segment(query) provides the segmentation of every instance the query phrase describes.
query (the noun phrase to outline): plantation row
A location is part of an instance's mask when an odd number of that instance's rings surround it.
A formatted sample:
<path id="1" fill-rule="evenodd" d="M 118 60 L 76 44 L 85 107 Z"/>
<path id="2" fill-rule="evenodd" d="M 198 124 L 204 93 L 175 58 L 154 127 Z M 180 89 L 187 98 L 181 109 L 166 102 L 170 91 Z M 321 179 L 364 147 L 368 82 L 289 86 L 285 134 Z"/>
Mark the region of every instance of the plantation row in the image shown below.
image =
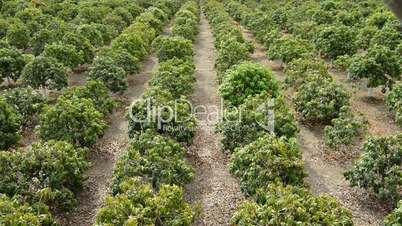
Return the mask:
<path id="1" fill-rule="evenodd" d="M 231 108 L 235 106 L 242 110 L 241 120 L 226 120 L 217 125 L 217 129 L 223 136 L 223 148 L 231 152 L 230 170 L 240 181 L 242 190 L 251 199 L 242 203 L 232 218 L 232 225 L 269 225 L 294 224 L 299 221 L 305 224 L 338 225 L 352 225 L 351 214 L 345 209 L 333 198 L 326 195 L 315 197 L 307 189 L 303 181 L 306 175 L 301 156 L 295 137 L 298 131 L 295 119 L 285 102 L 280 84 L 274 77 L 273 73 L 262 65 L 250 62 L 249 55 L 253 49 L 250 43 L 246 42 L 243 38 L 240 31 L 233 23 L 223 4 L 214 0 L 208 0 L 204 6 L 205 12 L 213 28 L 217 50 L 217 68 L 224 68 L 219 71 L 221 83 L 219 89 L 219 93 L 225 101 L 225 116 L 236 118 L 236 112 Z M 275 129 L 272 133 L 268 131 L 257 122 L 265 122 L 270 110 L 275 112 Z M 224 58 L 231 59 L 222 63 L 218 60 Z M 274 101 L 274 105 L 270 106 L 268 101 Z M 233 48 L 229 46 L 236 46 L 239 48 Z M 266 107 L 261 110 L 261 105 Z"/>
<path id="2" fill-rule="evenodd" d="M 401 84 L 394 82 L 400 79 L 401 67 L 401 33 L 399 21 L 379 4 L 366 1 L 359 4 L 345 1 L 337 2 L 327 1 L 321 2 L 309 1 L 300 5 L 293 1 L 276 1 L 250 8 L 235 1 L 227 1 L 225 5 L 228 12 L 245 27 L 252 31 L 259 41 L 265 45 L 268 57 L 274 60 L 278 59 L 285 63 L 285 82 L 288 87 L 292 87 L 296 92 L 293 100 L 297 111 L 304 120 L 314 124 L 322 124 L 326 125 L 324 132 L 325 143 L 330 147 L 336 149 L 341 145 L 351 145 L 357 136 L 361 136 L 365 131 L 364 119 L 354 117 L 349 108 L 350 96 L 343 86 L 337 84 L 329 73 L 325 61 L 320 58 L 329 58 L 340 70 L 346 68 L 353 79 L 368 79 L 368 87 L 375 87 L 379 85 L 387 85 L 389 90 L 385 98 L 387 106 L 396 113 L 396 122 L 399 120 Z M 397 203 L 401 198 L 400 188 L 402 184 L 401 175 L 402 156 L 401 135 L 385 137 L 369 137 L 363 145 L 361 158 L 355 162 L 351 168 L 345 172 L 345 177 L 352 185 L 367 189 L 382 199 Z M 400 224 L 400 207 L 384 221 L 386 225 Z M 367 31 L 368 27 L 373 31 L 372 37 L 362 34 Z M 360 32 L 360 37 L 353 37 L 356 30 Z M 362 43 L 362 37 L 370 39 Z M 249 5 L 255 5 L 251 0 Z"/>
<path id="3" fill-rule="evenodd" d="M 120 84 L 125 84 L 126 74 L 134 72 L 122 67 L 138 67 L 138 60 L 142 59 L 151 48 L 151 43 L 162 30 L 162 27 L 182 5 L 182 1 L 161 1 L 155 3 L 134 19 L 132 24 L 113 40 L 110 49 L 102 55 L 100 50 L 89 72 L 90 79 L 84 86 L 64 89 L 61 95 L 54 102 L 31 88 L 16 88 L 6 92 L 0 100 L 1 112 L 1 132 L 2 150 L 18 141 L 19 135 L 20 123 L 29 121 L 32 114 L 39 113 L 39 125 L 37 132 L 42 141 L 35 143 L 28 150 L 6 151 L 0 152 L 0 167 L 2 172 L 9 172 L 1 178 L 0 189 L 1 197 L 0 222 L 9 225 L 57 225 L 52 213 L 71 210 L 76 204 L 75 192 L 82 188 L 83 174 L 88 167 L 87 153 L 89 149 L 103 134 L 107 126 L 106 117 L 116 105 L 114 100 L 110 96 L 108 88 L 116 88 Z M 54 70 L 54 64 L 44 64 L 39 59 L 43 56 L 39 56 L 25 66 L 23 73 L 29 71 L 36 75 L 58 74 L 59 70 Z M 132 64 L 131 59 L 135 59 L 136 64 Z M 50 81 L 49 77 L 45 77 L 46 82 Z"/>
<path id="4" fill-rule="evenodd" d="M 192 92 L 195 68 L 193 61 L 193 46 L 192 42 L 198 32 L 199 12 L 199 5 L 194 1 L 187 1 L 176 14 L 172 27 L 172 35 L 167 36 L 161 35 L 153 41 L 152 47 L 157 56 L 160 65 L 149 82 L 149 88 L 144 94 L 141 100 L 134 102 L 127 117 L 129 121 L 129 134 L 131 142 L 128 148 L 118 161 L 114 173 L 112 190 L 114 194 L 105 199 L 104 207 L 99 210 L 97 217 L 97 225 L 190 225 L 194 220 L 195 212 L 192 208 L 184 199 L 183 186 L 192 180 L 195 171 L 185 160 L 186 151 L 179 142 L 191 142 L 195 132 L 196 122 L 186 99 Z M 150 109 L 156 112 L 155 118 L 146 119 Z M 177 117 L 176 119 L 168 120 L 172 112 L 168 109 L 173 110 Z"/>

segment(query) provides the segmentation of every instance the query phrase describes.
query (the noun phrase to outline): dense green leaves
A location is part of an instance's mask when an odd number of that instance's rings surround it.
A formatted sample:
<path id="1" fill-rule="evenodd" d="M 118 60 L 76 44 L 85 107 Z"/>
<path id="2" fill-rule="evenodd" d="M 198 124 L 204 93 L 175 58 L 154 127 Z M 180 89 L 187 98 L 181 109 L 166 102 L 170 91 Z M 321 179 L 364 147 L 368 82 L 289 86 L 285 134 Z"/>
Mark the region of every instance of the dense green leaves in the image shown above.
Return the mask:
<path id="1" fill-rule="evenodd" d="M 249 62 L 245 62 L 240 64 L 233 67 L 232 69 L 228 70 L 224 76 L 221 86 L 219 88 L 219 93 L 221 97 L 225 100 L 227 104 L 237 106 L 243 103 L 246 98 L 265 92 L 267 92 L 274 97 L 278 96 L 279 89 L 279 85 L 275 78 L 274 79 L 273 73 L 262 65 L 254 63 Z"/>
<path id="2" fill-rule="evenodd" d="M 14 48 L 10 47 L 11 48 L 0 48 L 0 83 L 5 79 L 7 78 L 15 81 L 19 78 L 22 71 L 26 63 L 24 59 L 23 54 L 18 50 Z"/>
<path id="3" fill-rule="evenodd" d="M 119 184 L 127 178 L 136 177 L 140 177 L 152 184 L 153 188 L 158 190 L 161 184 L 166 184 L 182 186 L 190 182 L 194 175 L 192 168 L 184 159 L 186 151 L 180 146 L 180 144 L 170 139 L 157 134 L 151 130 L 147 130 L 133 139 L 128 149 L 118 162 L 114 174 L 114 193 L 118 192 Z"/>
<path id="4" fill-rule="evenodd" d="M 95 108 L 94 103 L 91 99 L 78 98 L 76 95 L 70 98 L 60 97 L 53 106 L 45 106 L 40 116 L 40 121 L 39 134 L 42 139 L 47 140 L 55 139 L 58 140 L 63 140 L 77 145 L 90 146 L 96 142 L 97 138 L 103 135 L 106 125 L 103 118 L 105 116 Z"/>
<path id="5" fill-rule="evenodd" d="M 81 52 L 78 52 L 75 46 L 69 44 L 59 43 L 52 43 L 54 44 L 46 45 L 42 56 L 54 58 L 55 59 L 60 63 L 67 67 L 73 69 L 83 62 L 83 56 Z"/>
<path id="6" fill-rule="evenodd" d="M 301 85 L 294 99 L 297 112 L 302 116 L 304 120 L 308 121 L 317 122 L 328 123 L 334 118 L 338 116 L 342 107 L 349 105 L 349 100 L 350 96 L 343 86 L 339 85 L 332 81 L 328 79 L 324 79 L 321 77 L 313 76 L 307 81 Z"/>
<path id="7" fill-rule="evenodd" d="M 121 67 L 110 57 L 96 57 L 93 64 L 90 69 L 88 75 L 90 79 L 95 80 L 99 80 L 103 82 L 106 86 L 109 89 L 113 92 L 119 92 L 121 93 L 127 90 L 128 85 L 126 71 Z"/>
<path id="8" fill-rule="evenodd" d="M 366 121 L 362 119 L 362 117 L 358 118 L 353 116 L 349 108 L 345 105 L 340 111 L 338 118 L 332 119 L 331 124 L 325 127 L 324 132 L 324 140 L 325 144 L 329 146 L 330 148 L 337 149 L 343 146 L 343 147 L 351 145 L 356 138 L 364 132 L 366 128 Z"/>
<path id="9" fill-rule="evenodd" d="M 187 100 L 182 98 L 175 100 L 169 92 L 158 87 L 152 87 L 145 92 L 142 99 L 133 103 L 129 110 L 128 118 L 129 122 L 129 133 L 130 137 L 134 137 L 137 134 L 149 128 L 157 131 L 163 134 L 170 136 L 180 142 L 189 142 L 194 136 L 196 128 L 196 121 L 194 116 L 192 113 L 191 108 Z"/>
<path id="10" fill-rule="evenodd" d="M 386 85 L 394 79 L 398 81 L 401 72 L 400 57 L 397 53 L 389 49 L 388 47 L 376 45 L 368 49 L 367 53 L 359 54 L 355 55 L 352 59 L 348 70 L 353 78 L 368 78 L 368 87 L 376 87 L 382 85 Z"/>
<path id="11" fill-rule="evenodd" d="M 237 147 L 241 147 L 254 141 L 266 133 L 271 132 L 275 133 L 279 137 L 284 136 L 288 138 L 295 137 L 298 131 L 295 119 L 286 104 L 283 97 L 272 98 L 271 94 L 263 93 L 253 97 L 247 98 L 244 103 L 237 108 L 228 108 L 225 110 L 223 119 L 217 126 L 216 130 L 223 135 L 221 142 L 224 150 L 232 151 Z"/>
<path id="12" fill-rule="evenodd" d="M 54 58 L 42 56 L 34 57 L 34 60 L 28 63 L 23 70 L 21 76 L 24 83 L 34 88 L 44 88 L 55 89 L 59 90 L 67 86 L 67 74 L 65 69 L 63 65 L 57 62 Z"/>
<path id="13" fill-rule="evenodd" d="M 157 72 L 153 74 L 153 76 L 149 83 L 150 86 L 157 86 L 163 89 L 168 91 L 172 94 L 173 98 L 179 98 L 183 95 L 187 96 L 190 95 L 193 90 L 193 83 L 195 80 L 194 75 L 195 67 L 192 61 L 188 59 L 181 59 L 173 58 L 165 61 L 160 64 Z"/>
<path id="14" fill-rule="evenodd" d="M 57 225 L 55 221 L 51 215 L 50 216 L 49 210 L 45 207 L 38 204 L 35 206 L 30 206 L 27 204 L 20 201 L 16 198 L 11 199 L 4 195 L 0 195 L 0 222 L 5 225 L 10 225 L 21 226 L 25 225 L 34 226 L 53 226 Z"/>
<path id="15" fill-rule="evenodd" d="M 323 51 L 326 55 L 332 59 L 334 59 L 339 56 L 346 55 L 351 55 L 355 53 L 357 49 L 355 43 L 356 39 L 353 31 L 349 27 L 342 25 L 336 24 L 334 25 L 325 27 L 318 33 L 316 38 L 315 38 L 314 42 L 319 50 Z"/>
<path id="16" fill-rule="evenodd" d="M 99 211 L 97 216 L 96 225 L 108 225 L 112 226 L 129 225 L 162 225 L 171 226 L 178 225 L 189 226 L 193 221 L 195 214 L 189 205 L 184 199 L 184 192 L 180 187 L 173 185 L 161 185 L 161 186 L 158 192 L 154 192 L 149 184 L 142 182 L 137 177 L 126 181 L 120 185 L 120 193 L 115 196 L 108 196 L 105 200 L 105 204 Z"/>
<path id="17" fill-rule="evenodd" d="M 372 192 L 373 192 L 383 199 L 388 199 L 396 202 L 402 197 L 399 190 L 402 184 L 402 180 L 401 176 L 402 172 L 402 135 L 394 135 L 396 136 L 382 137 L 371 137 L 364 143 L 361 157 L 353 165 L 345 174 L 346 179 L 349 180 L 352 186 L 356 186 L 367 189 Z"/>
<path id="18" fill-rule="evenodd" d="M 193 55 L 193 46 L 191 42 L 191 41 L 181 37 L 171 37 L 159 36 L 153 43 L 152 45 L 155 52 L 160 62 L 162 62 L 175 57 L 181 59 L 187 59 L 192 57 Z"/>
<path id="19" fill-rule="evenodd" d="M 259 192 L 256 196 L 256 202 L 250 201 L 246 201 L 240 206 L 238 211 L 234 215 L 232 219 L 232 224 L 240 226 L 253 225 L 338 225 L 353 226 L 351 213 L 340 205 L 335 198 L 330 197 L 326 195 L 315 196 L 309 193 L 306 189 L 278 184 L 272 184 L 266 189 Z"/>
<path id="20" fill-rule="evenodd" d="M 240 178 L 241 187 L 243 191 L 250 195 L 255 194 L 258 189 L 267 187 L 271 183 L 279 181 L 287 184 L 298 185 L 303 185 L 303 180 L 305 176 L 303 162 L 301 158 L 301 154 L 298 149 L 296 141 L 294 138 L 288 140 L 284 138 L 278 138 L 274 135 L 268 134 L 261 137 L 254 142 L 242 148 L 235 149 L 230 165 L 230 171 L 236 176 Z"/>
<path id="21" fill-rule="evenodd" d="M 7 176 L 1 178 L 0 193 L 4 193 L 11 196 L 16 195 L 22 195 L 28 202 L 43 202 L 51 206 L 69 210 L 76 204 L 72 191 L 81 187 L 83 180 L 83 172 L 87 169 L 88 165 L 87 161 L 85 160 L 87 151 L 86 149 L 77 149 L 72 145 L 68 143 L 60 141 L 50 141 L 46 143 L 34 143 L 31 149 L 25 151 L 13 152 L 0 152 L 0 158 L 1 162 L 0 169 L 8 172 Z"/>
<path id="22" fill-rule="evenodd" d="M 47 98 L 37 91 L 29 87 L 26 88 L 17 88 L 11 89 L 6 91 L 3 95 L 6 101 L 17 110 L 17 111 L 22 117 L 23 123 L 27 123 L 34 115 L 40 111 L 43 106 L 47 101 Z"/>
<path id="23" fill-rule="evenodd" d="M 6 149 L 18 142 L 20 138 L 19 131 L 19 130 L 21 126 L 21 117 L 13 106 L 7 103 L 7 101 L 2 97 L 0 97 L 0 150 Z"/>

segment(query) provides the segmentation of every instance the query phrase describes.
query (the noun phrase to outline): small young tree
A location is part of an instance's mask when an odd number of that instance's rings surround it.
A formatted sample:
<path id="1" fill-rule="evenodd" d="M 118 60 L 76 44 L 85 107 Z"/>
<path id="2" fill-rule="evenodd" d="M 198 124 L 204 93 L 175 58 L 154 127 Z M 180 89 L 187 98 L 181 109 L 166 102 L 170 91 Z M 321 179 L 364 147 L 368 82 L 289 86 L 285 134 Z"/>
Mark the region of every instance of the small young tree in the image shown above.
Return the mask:
<path id="1" fill-rule="evenodd" d="M 181 37 L 169 37 L 159 36 L 153 43 L 152 45 L 154 50 L 155 51 L 158 58 L 159 62 L 162 62 L 171 59 L 175 57 L 181 59 L 187 59 L 192 57 L 193 55 L 193 46 L 191 41 Z"/>
<path id="2" fill-rule="evenodd" d="M 46 45 L 42 55 L 46 57 L 50 57 L 55 59 L 60 63 L 69 68 L 72 69 L 76 68 L 79 64 L 83 62 L 83 55 L 79 52 L 77 50 L 73 45 L 62 43 L 51 43 L 53 44 Z"/>
<path id="3" fill-rule="evenodd" d="M 299 150 L 296 143 L 296 139 L 292 138 L 291 139 L 279 138 L 272 134 L 266 134 L 258 139 L 254 142 L 241 148 L 236 149 L 232 157 L 230 164 L 230 169 L 231 173 L 240 178 L 241 187 L 243 191 L 250 195 L 254 195 L 259 189 L 263 189 L 271 183 L 278 181 L 296 186 L 303 185 L 303 180 L 306 175 L 304 171 L 304 164 Z"/>
<path id="4" fill-rule="evenodd" d="M 348 71 L 353 78 L 367 78 L 368 82 L 367 86 L 369 88 L 369 96 L 371 96 L 371 92 L 371 88 L 376 87 L 383 85 L 387 85 L 395 80 L 399 80 L 399 77 L 401 72 L 400 57 L 396 52 L 391 50 L 388 47 L 376 45 L 368 49 L 368 53 L 357 54 L 353 57 L 349 66 Z"/>
<path id="5" fill-rule="evenodd" d="M 243 103 L 246 98 L 265 92 L 267 92 L 274 97 L 278 96 L 279 89 L 279 85 L 275 78 L 274 79 L 273 73 L 262 65 L 256 63 L 248 62 L 244 62 L 240 64 L 235 66 L 231 69 L 227 71 L 219 88 L 219 93 L 222 98 L 230 105 L 237 106 Z"/>
<path id="6" fill-rule="evenodd" d="M 118 193 L 117 189 L 121 182 L 128 178 L 135 177 L 140 177 L 152 184 L 153 188 L 156 190 L 160 189 L 161 184 L 166 184 L 184 186 L 192 180 L 194 173 L 192 167 L 184 160 L 186 151 L 176 141 L 164 137 L 151 130 L 148 130 L 143 133 L 135 137 L 125 153 L 120 159 L 117 164 L 114 173 L 114 187 L 113 192 Z"/>
<path id="7" fill-rule="evenodd" d="M 98 29 L 98 27 L 94 24 L 83 24 L 79 26 L 78 25 L 77 31 L 78 35 L 80 35 L 84 37 L 89 40 L 94 47 L 98 47 L 102 46 L 104 42 L 103 39 L 102 34 Z"/>
<path id="8" fill-rule="evenodd" d="M 91 63 L 94 57 L 94 48 L 88 39 L 83 36 L 76 33 L 71 32 L 67 32 L 62 39 L 62 43 L 70 44 L 74 46 L 75 46 L 76 50 L 82 54 L 83 54 L 83 62 L 80 63 L 82 64 L 87 63 Z"/>
<path id="9" fill-rule="evenodd" d="M 296 38 L 292 36 L 286 36 L 280 38 L 271 44 L 268 49 L 267 54 L 270 59 L 278 60 L 282 60 L 283 63 L 288 63 L 295 59 L 302 58 L 311 58 L 313 55 L 313 48 L 306 42 Z"/>
<path id="10" fill-rule="evenodd" d="M 20 76 L 23 69 L 26 63 L 23 55 L 20 51 L 16 49 L 11 47 L 12 48 L 0 48 L 0 82 L 1 84 L 2 80 L 7 78 L 10 84 L 10 80 L 16 81 Z"/>
<path id="11" fill-rule="evenodd" d="M 339 56 L 346 55 L 351 55 L 355 53 L 357 49 L 355 42 L 356 38 L 354 32 L 348 27 L 344 25 L 336 24 L 335 25 L 327 26 L 322 29 L 318 34 L 314 42 L 318 49 L 324 52 L 329 58 L 334 59 Z"/>
<path id="12" fill-rule="evenodd" d="M 7 36 L 6 36 L 9 43 L 17 48 L 22 49 L 23 49 L 27 48 L 29 43 L 30 37 L 30 33 L 28 28 L 25 24 L 20 21 L 14 21 L 9 27 L 7 32 Z"/>
<path id="13" fill-rule="evenodd" d="M 39 136 L 44 140 L 61 140 L 69 142 L 73 144 L 84 146 L 90 146 L 94 144 L 98 138 L 103 135 L 104 131 L 107 126 L 103 119 L 104 115 L 95 108 L 92 100 L 75 97 L 70 98 L 60 97 L 54 106 L 45 106 L 41 115 L 40 116 Z"/>
<path id="14" fill-rule="evenodd" d="M 38 56 L 32 61 L 27 64 L 23 70 L 21 76 L 23 83 L 24 83 L 34 88 L 40 88 L 45 89 L 47 88 L 60 90 L 68 85 L 67 82 L 67 73 L 64 66 L 56 61 L 54 58 L 42 56 Z"/>
<path id="15" fill-rule="evenodd" d="M 334 118 L 338 117 L 339 114 L 342 107 L 349 105 L 350 95 L 345 89 L 344 87 L 336 83 L 329 79 L 324 79 L 319 76 L 312 76 L 314 77 L 309 77 L 307 81 L 301 85 L 298 91 L 294 100 L 296 109 L 300 114 L 304 120 L 314 122 L 318 122 L 322 123 L 327 124 Z"/>
<path id="16" fill-rule="evenodd" d="M 130 54 L 138 59 L 141 59 L 146 55 L 148 47 L 147 49 L 148 44 L 141 38 L 141 36 L 136 33 L 130 33 L 124 33 L 113 40 L 111 44 L 113 49 L 123 49 L 130 53 Z"/>
<path id="17" fill-rule="evenodd" d="M 117 92 L 121 93 L 127 90 L 128 85 L 126 73 L 123 68 L 119 67 L 113 59 L 109 57 L 96 57 L 92 66 L 88 74 L 89 78 L 93 80 L 99 80 L 103 82 L 112 92 Z"/>
<path id="18" fill-rule="evenodd" d="M 251 225 L 283 225 L 285 222 L 290 225 L 298 224 L 303 225 L 336 225 L 353 226 L 352 216 L 349 210 L 345 209 L 336 199 L 327 195 L 322 195 L 316 196 L 311 194 L 307 189 L 288 185 L 288 187 L 279 183 L 268 185 L 268 188 L 260 191 L 255 197 L 256 201 L 246 201 L 241 204 L 239 208 L 232 218 L 232 225 L 240 226 Z"/>
<path id="19" fill-rule="evenodd" d="M 6 100 L 2 97 L 0 97 L 0 150 L 3 150 L 8 148 L 12 145 L 16 144 L 19 140 L 20 139 L 19 130 L 21 126 L 21 120 L 20 116 L 14 108 L 6 102 Z"/>
<path id="20" fill-rule="evenodd" d="M 125 72 L 133 75 L 139 72 L 139 67 L 140 67 L 138 59 L 130 54 L 127 50 L 121 48 L 117 49 L 109 47 L 105 47 L 100 49 L 97 53 L 97 57 L 103 58 L 104 57 L 109 57 L 113 59 L 119 67 L 122 67 L 125 71 Z"/>
<path id="21" fill-rule="evenodd" d="M 401 199 L 400 187 L 402 186 L 402 180 L 401 176 L 402 172 L 402 135 L 395 135 L 397 136 L 381 137 L 371 137 L 363 144 L 363 152 L 359 160 L 356 161 L 350 169 L 345 172 L 345 178 L 350 182 L 352 186 L 356 186 L 367 189 L 373 192 L 382 199 L 387 199 L 395 202 Z"/>
<path id="22" fill-rule="evenodd" d="M 3 95 L 6 101 L 12 106 L 14 106 L 18 113 L 22 116 L 22 120 L 24 124 L 29 122 L 35 114 L 39 112 L 43 106 L 48 100 L 39 92 L 29 87 L 26 88 L 16 88 L 6 91 Z"/>

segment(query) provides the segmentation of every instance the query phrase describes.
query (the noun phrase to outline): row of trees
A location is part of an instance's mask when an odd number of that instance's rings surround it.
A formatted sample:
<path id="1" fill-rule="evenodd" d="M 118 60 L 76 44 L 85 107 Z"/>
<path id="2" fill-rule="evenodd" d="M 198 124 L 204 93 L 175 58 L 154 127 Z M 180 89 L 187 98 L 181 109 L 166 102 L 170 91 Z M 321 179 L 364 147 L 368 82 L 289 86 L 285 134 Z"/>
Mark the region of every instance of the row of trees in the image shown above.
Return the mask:
<path id="1" fill-rule="evenodd" d="M 5 151 L 1 153 L 2 170 L 10 172 L 10 176 L 4 177 L 1 185 L 0 192 L 12 198 L 1 197 L 1 206 L 12 206 L 18 213 L 2 208 L 0 221 L 12 224 L 33 225 L 57 225 L 50 213 L 70 210 L 76 205 L 75 192 L 79 190 L 84 179 L 83 174 L 89 165 L 87 157 L 88 147 L 92 146 L 103 133 L 107 126 L 105 118 L 115 107 L 115 102 L 110 96 L 110 84 L 98 80 L 90 80 L 82 87 L 66 88 L 53 105 L 31 88 L 23 89 L 18 88 L 6 93 L 4 98 L 0 99 L 2 104 L 7 101 L 8 106 L 4 105 L 4 111 L 8 118 L 13 120 L 6 120 L 15 124 L 29 120 L 31 114 L 39 111 L 39 126 L 37 132 L 42 141 L 32 145 L 30 149 L 22 151 L 10 152 Z M 150 49 L 151 41 L 161 29 L 162 24 L 181 6 L 181 1 L 160 1 L 148 9 L 136 19 L 133 25 L 129 27 L 135 33 L 140 30 Z M 54 58 L 40 55 L 25 67 L 39 76 L 50 74 L 57 75 L 57 70 L 52 68 Z M 118 48 L 103 50 L 104 55 L 108 50 L 113 61 L 112 67 L 117 61 L 129 69 L 134 67 L 126 64 L 128 59 L 133 59 L 134 56 L 127 52 L 133 44 L 133 40 L 125 39 Z M 154 202 L 163 202 L 173 194 L 164 192 Z M 13 125 L 7 124 L 6 131 L 14 129 Z M 177 204 L 176 199 L 172 199 L 172 203 Z M 1 132 L 1 136 L 9 134 Z M 10 117 L 11 112 L 16 117 Z M 50 63 L 44 66 L 43 62 Z M 129 34 L 128 30 L 124 34 Z M 6 141 L 13 140 L 7 138 Z M 109 75 L 114 76 L 111 72 Z"/>
<path id="2" fill-rule="evenodd" d="M 149 87 L 140 100 L 133 103 L 128 114 L 130 145 L 118 161 L 114 171 L 113 188 L 113 195 L 106 198 L 104 207 L 100 209 L 97 215 L 97 225 L 189 225 L 194 221 L 195 211 L 184 199 L 183 186 L 191 181 L 195 172 L 185 160 L 186 151 L 179 142 L 191 142 L 195 132 L 196 123 L 187 100 L 192 91 L 195 68 L 193 61 L 193 46 L 191 41 L 198 30 L 199 10 L 196 1 L 187 1 L 175 15 L 175 19 L 172 26 L 176 30 L 172 33 L 179 36 L 160 36 L 154 40 L 151 46 L 158 58 L 160 65 L 149 82 Z M 158 113 L 154 119 L 147 118 L 155 109 Z M 192 31 L 191 33 L 179 33 L 183 30 Z M 168 19 L 173 15 L 168 14 Z M 130 206 L 129 210 L 124 206 Z M 176 2 L 181 4 L 181 0 Z"/>
<path id="3" fill-rule="evenodd" d="M 252 11 L 243 5 L 235 2 L 228 2 L 227 9 L 233 15 L 239 17 L 244 25 L 254 32 L 259 40 L 267 45 L 269 50 L 276 41 L 281 42 L 280 37 L 288 38 L 275 32 L 274 36 L 271 31 L 288 30 L 295 37 L 308 45 L 303 49 L 308 49 L 314 46 L 333 59 L 337 57 L 339 65 L 346 65 L 350 70 L 353 66 L 360 73 L 360 77 L 368 76 L 373 72 L 377 73 L 369 80 L 369 84 L 384 84 L 384 77 L 399 79 L 400 62 L 399 55 L 388 45 L 381 45 L 377 43 L 368 46 L 363 53 L 357 53 L 350 62 L 343 54 L 354 54 L 359 47 L 347 46 L 354 43 L 351 37 L 343 37 L 343 35 L 352 35 L 344 27 L 334 28 L 338 26 L 328 22 L 331 29 L 324 28 L 319 40 L 308 34 L 304 37 L 293 32 L 292 24 L 297 24 L 305 18 L 295 18 L 285 15 L 291 15 L 295 12 L 304 12 L 308 9 L 313 10 L 316 3 L 306 2 L 296 8 L 289 6 L 297 4 L 293 1 L 277 1 L 265 8 L 263 4 L 259 10 Z M 301 51 L 300 55 L 304 55 L 304 59 L 293 59 L 285 67 L 286 82 L 297 91 L 295 99 L 296 109 L 300 112 L 304 119 L 317 120 L 326 124 L 324 135 L 326 145 L 336 149 L 341 144 L 351 144 L 354 137 L 361 135 L 365 128 L 365 120 L 361 117 L 352 116 L 349 107 L 349 94 L 340 86 L 335 84 L 329 75 L 325 65 L 322 60 L 306 55 Z M 345 174 L 346 179 L 350 181 L 352 186 L 358 186 L 370 190 L 380 198 L 396 202 L 401 198 L 400 190 L 401 182 L 400 169 L 402 164 L 400 155 L 401 149 L 399 142 L 399 135 L 387 137 L 371 137 L 363 145 L 362 155 Z M 391 26 L 393 20 L 391 15 L 387 20 L 383 17 L 385 13 L 368 13 L 366 22 L 382 29 L 387 26 Z M 386 95 L 386 103 L 389 109 L 397 113 L 397 120 L 399 109 L 399 83 Z M 321 12 L 328 12 L 327 8 L 340 7 L 337 3 L 329 1 L 319 4 L 323 8 Z M 393 223 L 398 222 L 397 209 L 394 214 L 386 219 L 394 219 Z M 308 31 L 315 32 L 316 24 L 310 24 Z M 341 0 L 340 5 L 347 5 L 352 4 Z M 387 225 L 393 225 L 392 221 L 387 220 Z M 282 16 L 282 20 L 278 20 L 278 14 Z M 322 22 L 320 28 L 324 27 L 326 23 Z M 377 2 L 373 7 L 378 8 Z M 369 64 L 367 70 L 363 68 Z M 316 43 L 322 43 L 321 47 Z M 285 50 L 283 54 L 289 54 Z"/>
<path id="4" fill-rule="evenodd" d="M 251 199 L 242 203 L 232 219 L 232 225 L 243 225 L 268 224 L 279 225 L 285 223 L 292 224 L 296 222 L 307 224 L 335 224 L 352 225 L 351 216 L 348 210 L 341 207 L 334 199 L 327 196 L 315 197 L 305 189 L 303 180 L 305 176 L 303 162 L 295 138 L 298 131 L 295 119 L 286 104 L 279 83 L 273 76 L 272 72 L 259 64 L 244 61 L 234 65 L 223 73 L 219 92 L 225 101 L 227 118 L 236 120 L 225 120 L 217 126 L 219 132 L 223 133 L 223 145 L 232 152 L 230 164 L 230 171 L 240 179 L 242 189 Z M 205 3 L 204 9 L 217 37 L 219 37 L 219 25 L 215 24 L 216 18 L 225 18 L 227 24 L 232 24 L 231 19 L 226 12 L 223 4 L 214 0 L 210 0 Z M 274 130 L 269 130 L 269 114 L 275 113 Z M 319 203 L 331 203 L 331 208 L 311 208 Z M 219 39 L 215 39 L 216 46 L 220 46 Z M 241 111 L 241 116 L 236 115 L 237 111 Z M 238 34 L 233 32 L 227 36 Z M 240 14 L 231 14 L 235 17 Z M 247 54 L 246 60 L 250 59 Z M 242 39 L 241 35 L 237 38 Z"/>

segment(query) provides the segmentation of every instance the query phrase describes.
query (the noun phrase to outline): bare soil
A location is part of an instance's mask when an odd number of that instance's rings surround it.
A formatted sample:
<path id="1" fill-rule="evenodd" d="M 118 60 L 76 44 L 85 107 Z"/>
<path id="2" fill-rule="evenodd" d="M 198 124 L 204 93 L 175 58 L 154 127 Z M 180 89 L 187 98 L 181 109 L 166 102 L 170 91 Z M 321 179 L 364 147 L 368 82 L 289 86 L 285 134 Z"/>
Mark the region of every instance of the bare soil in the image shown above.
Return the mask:
<path id="1" fill-rule="evenodd" d="M 153 56 L 149 56 L 143 63 L 141 73 L 134 76 L 129 76 L 129 85 L 128 89 L 123 95 L 119 97 L 123 105 L 113 113 L 109 120 L 109 126 L 104 135 L 90 152 L 89 161 L 91 162 L 91 166 L 85 175 L 87 179 L 84 183 L 84 187 L 77 197 L 79 203 L 76 209 L 71 213 L 65 216 L 61 221 L 62 225 L 89 226 L 94 224 L 97 211 L 102 205 L 104 199 L 111 191 L 113 172 L 115 164 L 121 152 L 127 147 L 129 140 L 127 132 L 128 128 L 128 123 L 125 116 L 130 103 L 140 98 L 147 86 L 147 82 L 153 71 L 157 66 L 157 59 Z"/>
<path id="2" fill-rule="evenodd" d="M 199 205 L 202 210 L 194 225 L 206 225 L 211 226 L 226 225 L 230 225 L 230 219 L 239 203 L 244 198 L 239 186 L 239 182 L 229 173 L 228 166 L 228 156 L 220 150 L 219 140 L 219 136 L 214 133 L 214 126 L 219 117 L 215 114 L 220 107 L 220 100 L 217 93 L 217 89 L 216 74 L 214 68 L 215 57 L 212 32 L 204 16 L 201 17 L 200 33 L 194 45 L 195 49 L 196 79 L 197 78 L 193 99 L 193 103 L 197 106 L 205 106 L 207 114 L 197 114 L 198 118 L 198 126 L 196 136 L 193 143 L 189 149 L 189 160 L 195 169 L 195 177 L 193 182 L 186 187 L 186 198 L 195 205 Z M 207 116 L 212 113 L 209 117 Z"/>
<path id="3" fill-rule="evenodd" d="M 357 188 L 352 188 L 343 176 L 344 171 L 350 166 L 353 160 L 358 157 L 361 142 L 357 142 L 355 146 L 350 148 L 352 153 L 346 153 L 348 157 L 344 158 L 337 156 L 345 153 L 329 153 L 323 142 L 323 126 L 313 127 L 299 123 L 300 132 L 298 137 L 300 150 L 302 151 L 305 164 L 305 169 L 308 174 L 306 181 L 314 194 L 326 193 L 338 199 L 343 206 L 347 208 L 352 212 L 354 224 L 363 226 L 382 225 L 383 218 L 390 209 L 388 204 L 382 203 L 367 191 Z M 351 104 L 354 112 L 363 114 L 367 119 L 369 123 L 369 135 L 385 135 L 394 134 L 400 130 L 394 123 L 384 106 L 383 101 L 378 101 L 382 98 L 376 91 L 374 100 L 366 98 L 366 92 L 361 89 L 354 88 L 350 83 L 345 86 L 352 94 Z M 255 53 L 250 57 L 254 60 L 261 63 L 273 70 L 278 80 L 284 81 L 284 75 L 278 62 L 269 61 L 266 56 L 266 50 L 261 44 L 257 43 L 252 34 L 246 29 L 241 27 L 244 37 L 254 43 L 256 47 Z M 293 93 L 287 90 L 284 95 L 288 97 L 290 106 Z M 342 75 L 334 76 L 338 82 L 343 83 Z"/>

